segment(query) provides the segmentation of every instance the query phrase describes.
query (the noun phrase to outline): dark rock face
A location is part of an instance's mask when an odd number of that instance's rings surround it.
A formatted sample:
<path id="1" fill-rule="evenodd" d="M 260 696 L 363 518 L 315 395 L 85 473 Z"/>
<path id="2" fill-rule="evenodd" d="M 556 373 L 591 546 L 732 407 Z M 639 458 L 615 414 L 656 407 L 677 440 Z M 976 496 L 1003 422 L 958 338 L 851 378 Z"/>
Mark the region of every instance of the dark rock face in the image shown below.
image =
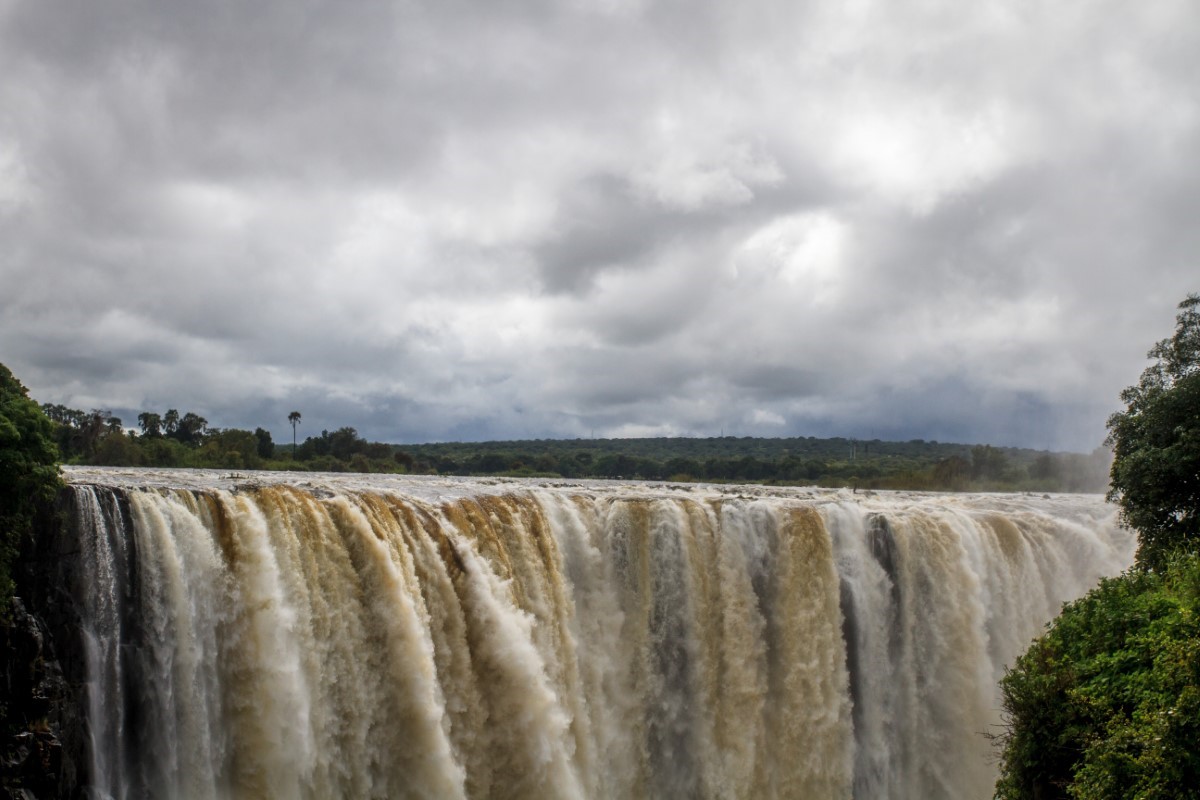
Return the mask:
<path id="1" fill-rule="evenodd" d="M 0 798 L 70 798 L 82 796 L 87 762 L 85 722 L 85 666 L 78 614 L 71 590 L 76 584 L 78 546 L 67 521 L 70 488 L 59 498 L 58 509 L 47 509 L 38 519 L 36 536 L 23 542 L 14 573 L 18 595 L 11 599 L 10 620 L 0 626 Z"/>
<path id="2" fill-rule="evenodd" d="M 0 629 L 0 645 L 4 653 L 3 681 L 5 690 L 7 726 L 3 757 L 0 767 L 6 789 L 15 796 L 53 797 L 57 792 L 57 783 L 62 770 L 62 746 L 49 721 L 67 695 L 60 668 L 49 646 L 49 636 L 44 625 L 27 611 L 19 597 L 12 600 L 11 623 Z"/>

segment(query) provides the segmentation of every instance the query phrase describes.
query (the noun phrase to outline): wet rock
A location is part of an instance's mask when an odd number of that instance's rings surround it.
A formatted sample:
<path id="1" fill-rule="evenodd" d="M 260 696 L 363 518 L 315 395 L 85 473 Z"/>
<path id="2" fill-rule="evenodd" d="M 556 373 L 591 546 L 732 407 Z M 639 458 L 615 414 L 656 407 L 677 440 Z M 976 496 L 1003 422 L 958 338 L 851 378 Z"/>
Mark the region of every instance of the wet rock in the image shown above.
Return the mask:
<path id="1" fill-rule="evenodd" d="M 10 797 L 56 797 L 62 768 L 62 745 L 51 719 L 58 705 L 66 700 L 68 693 L 58 664 L 49 645 L 49 637 L 45 626 L 27 611 L 20 598 L 12 598 L 9 622 L 0 626 L 0 647 L 3 653 L 0 669 L 4 692 L 4 735 L 0 760 L 0 788 Z"/>
<path id="2" fill-rule="evenodd" d="M 13 574 L 19 596 L 0 600 L 11 604 L 7 619 L 0 622 L 0 798 L 70 798 L 82 796 L 81 765 L 86 763 L 86 733 L 84 729 L 84 661 L 78 614 L 67 588 L 76 578 L 72 573 L 78 561 L 78 539 L 57 511 L 46 508 L 35 525 L 36 535 L 22 542 Z"/>

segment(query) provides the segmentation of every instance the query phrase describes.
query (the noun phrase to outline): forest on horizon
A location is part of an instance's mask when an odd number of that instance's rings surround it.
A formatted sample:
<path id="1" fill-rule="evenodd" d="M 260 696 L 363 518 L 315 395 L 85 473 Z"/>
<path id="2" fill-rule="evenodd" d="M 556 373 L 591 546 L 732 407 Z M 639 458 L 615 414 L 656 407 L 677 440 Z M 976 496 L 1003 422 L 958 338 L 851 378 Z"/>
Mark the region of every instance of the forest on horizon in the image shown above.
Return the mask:
<path id="1" fill-rule="evenodd" d="M 50 418 L 64 463 L 93 465 L 481 476 L 629 479 L 686 482 L 714 482 L 947 491 L 1105 492 L 1111 456 L 1103 447 L 1086 454 L 913 439 L 905 442 L 811 437 L 766 438 L 725 436 L 704 438 L 660 437 L 629 439 L 548 439 L 396 445 L 365 440 L 354 427 L 344 427 L 293 443 L 277 444 L 268 431 L 210 427 L 207 420 L 192 412 L 140 413 L 138 430 L 127 429 L 121 419 L 102 409 L 88 412 L 45 403 L 41 409 Z"/>

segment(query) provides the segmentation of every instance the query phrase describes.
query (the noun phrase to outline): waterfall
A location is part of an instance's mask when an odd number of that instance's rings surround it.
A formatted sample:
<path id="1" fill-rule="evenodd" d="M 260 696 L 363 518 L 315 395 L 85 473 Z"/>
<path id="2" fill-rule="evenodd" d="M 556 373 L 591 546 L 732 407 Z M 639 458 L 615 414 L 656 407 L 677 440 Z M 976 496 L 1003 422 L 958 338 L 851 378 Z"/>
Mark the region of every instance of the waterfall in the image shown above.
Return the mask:
<path id="1" fill-rule="evenodd" d="M 995 769 L 987 734 L 999 721 L 996 680 L 1063 604 L 1132 562 L 1133 539 L 1098 496 L 875 495 L 770 488 L 335 477 L 222 479 L 216 474 L 70 471 L 84 581 L 77 587 L 86 653 L 90 796 L 105 798 L 468 798 L 989 798 Z"/>

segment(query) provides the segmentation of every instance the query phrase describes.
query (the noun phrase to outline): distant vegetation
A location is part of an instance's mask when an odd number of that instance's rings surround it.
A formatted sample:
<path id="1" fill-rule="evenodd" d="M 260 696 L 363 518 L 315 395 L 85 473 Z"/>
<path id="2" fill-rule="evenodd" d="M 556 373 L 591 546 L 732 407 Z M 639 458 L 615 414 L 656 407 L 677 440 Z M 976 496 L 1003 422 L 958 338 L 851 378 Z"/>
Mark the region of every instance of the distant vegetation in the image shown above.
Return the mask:
<path id="1" fill-rule="evenodd" d="M 551 440 L 413 445 L 404 447 L 417 469 L 451 474 L 482 475 L 589 477 L 684 481 L 747 482 L 894 489 L 956 490 L 1105 491 L 1110 456 L 1102 448 L 1089 455 L 923 441 L 893 442 L 808 437 L 784 438 L 721 437 L 576 440 Z"/>
<path id="2" fill-rule="evenodd" d="M 1156 361 L 1122 396 L 1128 408 L 1109 419 L 1110 441 L 1114 449 L 1110 498 L 1120 504 L 1123 520 L 1138 532 L 1137 566 L 1122 577 L 1107 580 L 1088 596 L 1064 608 L 1046 635 L 1034 643 L 1001 682 L 1008 728 L 999 738 L 1003 746 L 1002 769 L 996 795 L 1000 800 L 1040 800 L 1047 798 L 1164 799 L 1200 797 L 1200 296 L 1190 295 L 1180 306 L 1175 335 L 1158 343 L 1148 355 Z"/>
<path id="3" fill-rule="evenodd" d="M 54 424 L 54 437 L 68 463 L 116 466 L 190 467 L 438 474 L 469 476 L 486 475 L 763 483 L 838 486 L 885 489 L 1103 492 L 1106 488 L 1110 454 L 1101 448 L 1089 455 L 923 441 L 893 442 L 807 437 L 767 439 L 750 437 L 541 440 L 427 444 L 401 446 L 368 442 L 350 426 L 308 437 L 298 444 L 275 445 L 269 431 L 212 428 L 198 413 L 140 412 L 137 431 L 126 430 L 122 420 L 103 410 L 82 411 L 48 403 L 42 408 Z M 295 410 L 287 417 L 294 434 L 302 416 Z"/>
<path id="4" fill-rule="evenodd" d="M 53 425 L 53 435 L 66 463 L 109 466 L 183 467 L 196 468 L 383 472 L 406 472 L 409 459 L 390 445 L 367 442 L 350 426 L 308 438 L 293 451 L 292 444 L 277 448 L 269 431 L 260 427 L 252 431 L 233 428 L 210 427 L 207 419 L 191 411 L 181 414 L 174 408 L 161 414 L 147 411 L 138 414 L 138 431 L 126 429 L 121 419 L 104 410 L 95 409 L 86 412 L 61 405 L 43 404 L 42 409 Z M 288 423 L 299 424 L 300 412 L 292 412 Z"/>

